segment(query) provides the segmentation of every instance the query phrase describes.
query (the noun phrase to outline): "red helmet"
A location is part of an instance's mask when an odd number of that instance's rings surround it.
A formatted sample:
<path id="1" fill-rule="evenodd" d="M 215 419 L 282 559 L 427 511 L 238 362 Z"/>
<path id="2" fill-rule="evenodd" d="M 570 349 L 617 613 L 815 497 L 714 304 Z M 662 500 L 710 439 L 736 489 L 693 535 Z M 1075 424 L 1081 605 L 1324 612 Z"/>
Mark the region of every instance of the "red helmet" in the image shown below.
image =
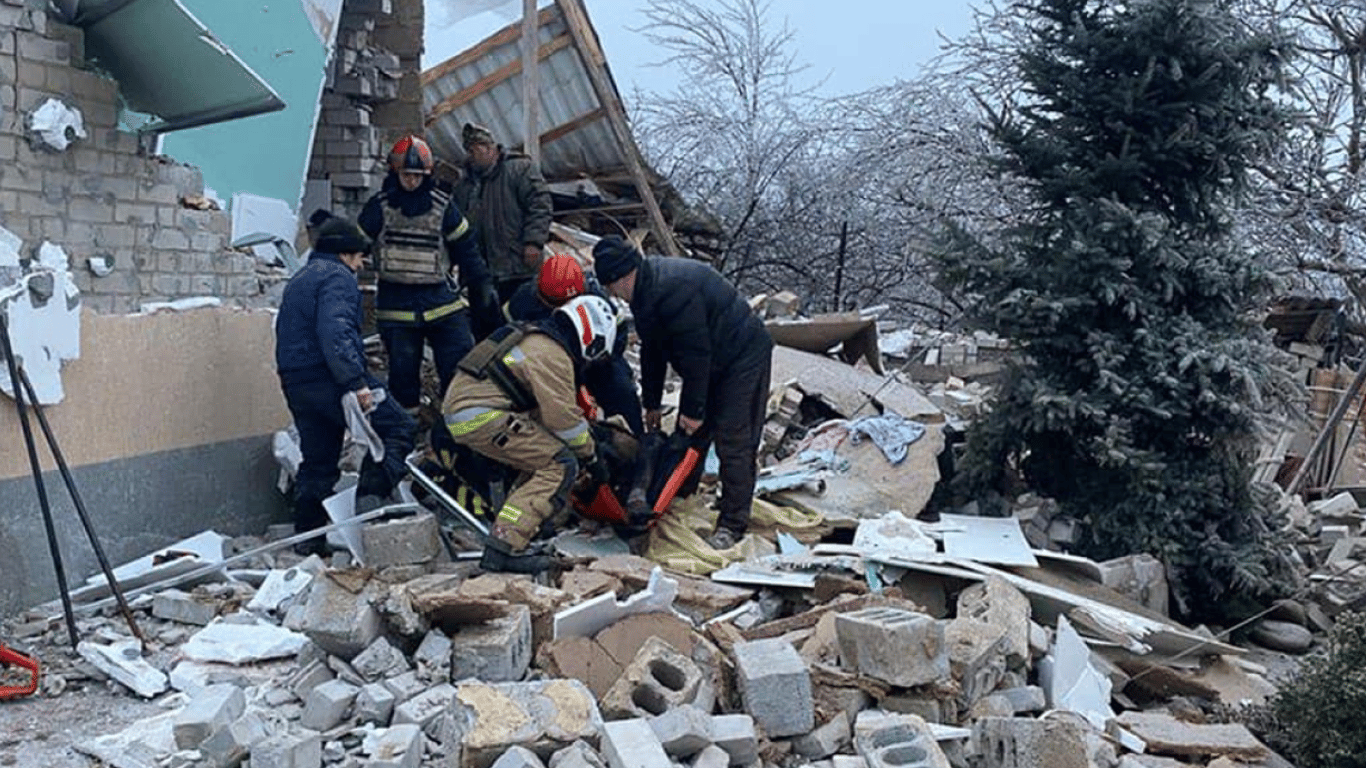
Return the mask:
<path id="1" fill-rule="evenodd" d="M 542 263 L 537 282 L 537 290 L 550 304 L 559 305 L 584 293 L 585 289 L 585 278 L 580 264 L 574 257 L 562 254 L 551 256 Z"/>
<path id="2" fill-rule="evenodd" d="M 389 157 L 390 168 L 396 173 L 409 172 L 428 174 L 432 172 L 434 165 L 433 153 L 429 145 L 421 138 L 415 135 L 407 135 L 396 142 L 390 152 Z"/>

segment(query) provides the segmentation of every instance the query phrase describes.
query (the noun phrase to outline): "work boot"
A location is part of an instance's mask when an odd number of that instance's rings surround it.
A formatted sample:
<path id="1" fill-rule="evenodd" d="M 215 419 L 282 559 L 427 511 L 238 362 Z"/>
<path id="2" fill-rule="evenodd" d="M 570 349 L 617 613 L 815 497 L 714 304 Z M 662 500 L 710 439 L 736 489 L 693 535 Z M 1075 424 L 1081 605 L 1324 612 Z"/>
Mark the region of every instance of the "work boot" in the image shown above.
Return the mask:
<path id="1" fill-rule="evenodd" d="M 742 536 L 742 534 L 738 534 L 730 529 L 719 525 L 706 539 L 708 546 L 715 550 L 728 550 L 734 547 Z"/>
<path id="2" fill-rule="evenodd" d="M 554 558 L 547 554 L 535 554 L 524 550 L 514 553 L 504 543 L 491 539 L 486 543 L 480 562 L 480 567 L 483 571 L 528 574 L 534 575 L 546 571 L 552 566 Z"/>

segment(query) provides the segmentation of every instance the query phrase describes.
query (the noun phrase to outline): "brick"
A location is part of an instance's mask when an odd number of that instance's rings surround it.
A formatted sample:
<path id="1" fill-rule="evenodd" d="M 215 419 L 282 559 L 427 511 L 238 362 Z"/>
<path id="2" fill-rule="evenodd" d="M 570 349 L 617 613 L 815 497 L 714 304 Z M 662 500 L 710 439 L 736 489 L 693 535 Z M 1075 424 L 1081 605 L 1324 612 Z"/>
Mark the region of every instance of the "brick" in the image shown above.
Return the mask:
<path id="1" fill-rule="evenodd" d="M 218 284 L 217 278 L 212 275 L 193 275 L 189 277 L 189 283 L 187 291 L 188 295 L 203 296 L 210 296 L 219 295 Z"/>
<path id="2" fill-rule="evenodd" d="M 305 698 L 305 706 L 299 722 L 305 727 L 318 731 L 329 730 L 342 722 L 359 693 L 359 688 L 341 680 L 331 680 L 314 687 Z"/>
<path id="3" fill-rule="evenodd" d="M 17 37 L 17 50 L 21 57 L 31 60 L 65 65 L 69 64 L 70 46 L 66 41 L 50 39 L 35 32 L 18 32 Z"/>
<path id="4" fill-rule="evenodd" d="M 95 241 L 97 245 L 107 248 L 132 248 L 136 244 L 134 230 L 116 223 L 111 224 L 101 224 L 96 227 L 96 236 Z"/>
<path id="5" fill-rule="evenodd" d="M 152 247 L 161 250 L 187 250 L 191 244 L 189 238 L 185 233 L 178 230 L 166 227 L 161 227 L 154 233 L 151 243 Z"/>
<path id="6" fill-rule="evenodd" d="M 177 589 L 164 589 L 153 597 L 152 613 L 154 617 L 187 624 L 205 626 L 217 616 L 218 610 L 217 602 L 197 599 L 189 594 Z"/>
<path id="7" fill-rule="evenodd" d="M 190 293 L 188 278 L 182 275 L 162 274 L 152 275 L 152 290 L 159 295 L 174 298 L 184 297 Z"/>
<path id="8" fill-rule="evenodd" d="M 31 88 L 42 89 L 46 88 L 46 66 L 40 62 L 25 60 L 19 60 L 16 69 L 15 80 L 20 84 Z"/>
<path id="9" fill-rule="evenodd" d="M 384 637 L 380 637 L 352 660 L 351 665 L 362 678 L 371 683 L 406 672 L 411 668 L 405 655 L 399 650 L 393 647 Z"/>
<path id="10" fill-rule="evenodd" d="M 957 616 L 961 619 L 972 619 L 989 626 L 1005 638 L 1005 652 L 1011 666 L 1019 666 L 1029 658 L 1029 623 L 1031 611 L 1029 600 L 1017 589 L 999 576 L 991 576 L 983 583 L 973 585 L 963 590 L 958 597 Z"/>
<path id="11" fill-rule="evenodd" d="M 546 768 L 538 755 L 530 750 L 519 746 L 514 746 L 507 751 L 493 763 L 492 768 Z"/>
<path id="12" fill-rule="evenodd" d="M 514 746 L 522 746 L 540 754 L 547 754 L 580 740 L 596 745 L 603 724 L 596 702 L 587 687 L 577 681 L 563 679 L 525 683 L 490 684 L 478 682 L 467 682 L 459 685 L 451 702 L 440 741 L 447 746 L 452 768 L 486 768 L 505 751 Z"/>
<path id="13" fill-rule="evenodd" d="M 150 185 L 144 185 L 140 190 L 139 201 L 169 206 L 179 205 L 179 195 L 175 185 L 164 183 L 155 183 Z M 172 208 L 167 211 L 173 221 L 176 209 Z"/>
<path id="14" fill-rule="evenodd" d="M 604 726 L 601 751 L 608 762 L 609 768 L 672 768 L 672 763 L 660 743 L 649 723 L 643 718 L 607 722 Z"/>
<path id="15" fill-rule="evenodd" d="M 452 637 L 452 653 L 451 680 L 461 680 L 471 678 L 487 682 L 512 682 L 520 679 L 528 668 L 532 652 L 530 611 L 525 605 L 513 604 L 507 615 L 479 626 L 463 627 Z"/>
<path id="16" fill-rule="evenodd" d="M 440 725 L 440 719 L 450 705 L 456 689 L 448 684 L 442 684 L 426 690 L 411 698 L 396 705 L 391 722 L 395 725 L 406 723 L 417 724 L 435 738 Z"/>
<path id="17" fill-rule="evenodd" d="M 711 719 L 710 714 L 694 706 L 686 705 L 673 708 L 664 713 L 649 719 L 649 723 L 666 754 L 675 758 L 684 758 L 692 756 L 711 744 Z"/>
<path id="18" fill-rule="evenodd" d="M 371 757 L 363 763 L 368 768 L 419 768 L 422 764 L 424 741 L 421 729 L 412 724 L 401 724 L 367 736 L 365 740 L 365 749 Z"/>
<path id="19" fill-rule="evenodd" d="M 361 687 L 355 701 L 355 718 L 362 723 L 374 723 L 382 726 L 389 724 L 396 703 L 396 699 L 393 693 L 381 683 L 372 683 Z"/>
<path id="20" fill-rule="evenodd" d="M 181 749 L 194 749 L 216 731 L 227 727 L 244 713 L 246 703 L 243 691 L 235 685 L 228 684 L 208 685 L 197 692 L 191 700 L 177 715 L 173 723 L 173 734 L 177 747 Z"/>
<path id="21" fill-rule="evenodd" d="M 842 667 L 897 686 L 912 687 L 947 678 L 950 671 L 943 626 L 932 617 L 895 608 L 875 607 L 836 616 L 836 628 Z"/>
<path id="22" fill-rule="evenodd" d="M 755 718 L 746 714 L 730 714 L 712 717 L 712 735 L 713 743 L 725 751 L 730 757 L 731 764 L 748 766 L 756 761 L 758 756 L 758 743 L 755 727 Z"/>
<path id="23" fill-rule="evenodd" d="M 436 559 L 443 551 L 438 522 L 434 514 L 425 511 L 417 514 L 410 513 L 361 525 L 361 533 L 366 566 L 377 569 L 393 566 L 423 563 Z"/>
<path id="24" fill-rule="evenodd" d="M 156 222 L 156 208 L 152 205 L 123 202 L 115 202 L 113 218 L 116 223 L 131 223 L 138 222 L 150 224 Z"/>
<path id="25" fill-rule="evenodd" d="M 737 681 L 747 710 L 771 738 L 804 734 L 814 727 L 814 707 L 809 669 L 791 644 L 780 637 L 737 644 L 734 649 Z"/>
<path id="26" fill-rule="evenodd" d="M 251 751 L 251 768 L 314 768 L 322 764 L 322 746 L 318 734 L 305 731 L 288 731 L 282 733 L 278 732 L 253 747 Z"/>
<path id="27" fill-rule="evenodd" d="M 694 702 L 709 711 L 714 700 L 709 675 L 704 675 L 699 665 L 657 637 L 651 637 L 642 645 L 632 661 L 602 699 L 603 712 L 609 718 L 649 717 L 664 714 L 670 710 Z"/>

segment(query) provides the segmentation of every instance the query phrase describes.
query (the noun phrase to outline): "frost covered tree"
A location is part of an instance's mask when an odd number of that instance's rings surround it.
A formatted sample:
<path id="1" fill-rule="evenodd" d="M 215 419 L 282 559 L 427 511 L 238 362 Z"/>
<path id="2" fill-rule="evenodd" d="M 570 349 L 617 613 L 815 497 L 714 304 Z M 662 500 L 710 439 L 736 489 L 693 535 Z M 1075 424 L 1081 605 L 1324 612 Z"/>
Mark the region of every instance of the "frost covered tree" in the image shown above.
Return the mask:
<path id="1" fill-rule="evenodd" d="M 1033 0 L 1018 5 L 1029 40 L 1015 58 L 1023 88 L 1012 105 L 992 114 L 989 129 L 1001 152 L 999 168 L 1021 185 L 1027 204 L 1016 225 L 989 238 L 954 227 L 943 266 L 950 282 L 976 299 L 974 316 L 981 325 L 1014 341 L 1023 355 L 989 416 L 975 424 L 958 480 L 978 493 L 1006 490 L 1011 476 L 1059 502 L 1063 513 L 1084 522 L 1084 550 L 1097 558 L 1149 551 L 1167 564 L 1178 604 L 1198 616 L 1232 608 L 1234 596 L 1268 596 L 1289 584 L 1289 570 L 1269 532 L 1265 499 L 1251 483 L 1259 416 L 1290 391 L 1277 354 L 1257 329 L 1254 313 L 1266 296 L 1268 274 L 1264 262 L 1234 246 L 1231 208 L 1248 189 L 1250 169 L 1277 146 L 1287 120 L 1272 94 L 1286 56 L 1279 40 L 1254 34 L 1216 0 L 1140 0 L 1128 4 L 1088 0 Z"/>

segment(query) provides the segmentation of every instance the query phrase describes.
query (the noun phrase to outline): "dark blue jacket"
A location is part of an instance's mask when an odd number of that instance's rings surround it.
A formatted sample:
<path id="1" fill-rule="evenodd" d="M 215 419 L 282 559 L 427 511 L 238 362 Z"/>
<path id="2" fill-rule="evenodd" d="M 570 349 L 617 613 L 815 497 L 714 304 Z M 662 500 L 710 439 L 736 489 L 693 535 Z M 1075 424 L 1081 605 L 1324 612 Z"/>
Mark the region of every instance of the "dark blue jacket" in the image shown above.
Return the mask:
<path id="1" fill-rule="evenodd" d="M 361 333 L 361 297 L 356 276 L 336 255 L 314 252 L 305 266 L 292 277 L 285 288 L 276 321 L 276 365 L 284 386 L 330 380 L 347 391 L 357 390 L 367 386 L 366 361 Z"/>

